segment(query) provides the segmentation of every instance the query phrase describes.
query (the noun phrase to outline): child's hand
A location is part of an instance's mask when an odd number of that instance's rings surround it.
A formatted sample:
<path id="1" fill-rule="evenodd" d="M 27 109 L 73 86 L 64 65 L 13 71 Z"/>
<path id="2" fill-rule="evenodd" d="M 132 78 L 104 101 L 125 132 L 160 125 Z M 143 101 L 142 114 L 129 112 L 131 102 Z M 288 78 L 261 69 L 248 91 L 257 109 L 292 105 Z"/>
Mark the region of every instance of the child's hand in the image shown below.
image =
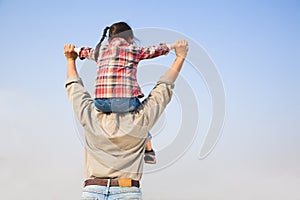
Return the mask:
<path id="1" fill-rule="evenodd" d="M 170 44 L 170 50 L 171 50 L 175 49 L 176 45 L 176 42 L 172 44 Z"/>
<path id="2" fill-rule="evenodd" d="M 65 45 L 64 46 L 64 54 L 67 60 L 76 60 L 77 56 L 78 56 L 76 52 L 74 50 L 75 46 L 71 44 L 67 44 Z"/>
<path id="3" fill-rule="evenodd" d="M 79 56 L 80 50 L 80 48 L 76 47 L 75 46 L 74 50 Z"/>

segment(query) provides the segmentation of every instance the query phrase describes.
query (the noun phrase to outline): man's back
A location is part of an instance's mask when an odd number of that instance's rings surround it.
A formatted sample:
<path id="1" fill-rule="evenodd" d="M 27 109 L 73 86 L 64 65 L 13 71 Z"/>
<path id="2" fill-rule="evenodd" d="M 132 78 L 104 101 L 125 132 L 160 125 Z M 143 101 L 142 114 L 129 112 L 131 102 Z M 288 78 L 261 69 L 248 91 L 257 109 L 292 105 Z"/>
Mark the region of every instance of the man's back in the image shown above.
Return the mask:
<path id="1" fill-rule="evenodd" d="M 134 180 L 140 180 L 143 170 L 143 159 L 145 148 L 145 144 L 148 132 L 156 122 L 171 99 L 172 94 L 173 84 L 166 76 L 162 77 L 148 97 L 136 112 L 120 114 L 121 113 L 113 113 L 107 114 L 97 111 L 94 106 L 93 100 L 88 92 L 84 88 L 81 80 L 78 76 L 69 78 L 66 84 L 68 96 L 72 104 L 75 114 L 84 128 L 85 134 L 85 176 L 87 179 L 94 178 L 130 178 Z"/>

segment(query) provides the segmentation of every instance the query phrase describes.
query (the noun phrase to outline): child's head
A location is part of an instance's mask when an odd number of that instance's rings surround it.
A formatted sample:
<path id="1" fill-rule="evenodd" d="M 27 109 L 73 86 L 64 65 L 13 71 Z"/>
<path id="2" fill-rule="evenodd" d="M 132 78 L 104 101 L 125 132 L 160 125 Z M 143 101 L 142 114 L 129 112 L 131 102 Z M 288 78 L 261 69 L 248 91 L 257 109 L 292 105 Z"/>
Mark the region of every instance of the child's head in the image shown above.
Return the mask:
<path id="1" fill-rule="evenodd" d="M 132 43 L 134 38 L 133 32 L 131 28 L 127 23 L 123 22 L 113 23 L 109 28 L 109 40 L 114 39 L 112 38 L 120 37 L 126 40 L 127 42 Z"/>
<path id="2" fill-rule="evenodd" d="M 134 36 L 133 32 L 131 28 L 127 23 L 123 22 L 119 22 L 112 24 L 109 28 L 108 26 L 103 30 L 103 34 L 101 39 L 100 40 L 99 44 L 101 45 L 101 44 L 104 40 L 107 34 L 108 29 L 109 31 L 108 37 L 109 36 L 108 40 L 110 41 L 114 38 L 120 37 L 121 38 L 125 39 L 127 42 L 132 43 L 134 38 Z"/>
<path id="3" fill-rule="evenodd" d="M 99 43 L 97 45 L 95 51 L 95 57 L 97 58 L 99 54 L 99 51 L 101 44 L 104 40 L 107 34 L 108 29 L 109 31 L 109 36 L 108 41 L 110 41 L 114 38 L 119 37 L 125 39 L 128 43 L 132 44 L 134 40 L 134 36 L 133 32 L 131 28 L 127 23 L 123 22 L 118 22 L 113 24 L 109 27 L 107 26 L 103 31 L 103 33 Z"/>

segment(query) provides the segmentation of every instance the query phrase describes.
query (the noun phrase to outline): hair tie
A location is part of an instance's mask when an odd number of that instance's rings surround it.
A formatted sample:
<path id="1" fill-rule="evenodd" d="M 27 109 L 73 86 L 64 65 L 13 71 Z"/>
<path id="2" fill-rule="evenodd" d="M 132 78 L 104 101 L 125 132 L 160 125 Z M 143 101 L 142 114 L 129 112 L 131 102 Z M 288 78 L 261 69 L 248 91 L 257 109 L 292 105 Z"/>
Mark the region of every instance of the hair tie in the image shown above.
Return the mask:
<path id="1" fill-rule="evenodd" d="M 111 28 L 108 26 L 106 27 L 104 28 L 106 29 L 104 29 L 102 37 L 106 37 L 107 31 Z"/>

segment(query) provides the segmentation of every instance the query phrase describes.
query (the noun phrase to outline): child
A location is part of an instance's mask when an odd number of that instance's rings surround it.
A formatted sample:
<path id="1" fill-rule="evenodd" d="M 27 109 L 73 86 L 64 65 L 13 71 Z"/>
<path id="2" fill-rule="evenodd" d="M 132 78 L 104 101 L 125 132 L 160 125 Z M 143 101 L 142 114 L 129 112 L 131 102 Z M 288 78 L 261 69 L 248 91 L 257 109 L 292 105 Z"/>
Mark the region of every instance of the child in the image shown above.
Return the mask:
<path id="1" fill-rule="evenodd" d="M 172 50 L 174 45 L 161 44 L 157 46 L 143 47 L 138 47 L 133 45 L 134 39 L 134 35 L 130 26 L 124 22 L 119 22 L 111 25 L 111 26 L 104 29 L 102 37 L 95 49 L 87 47 L 82 47 L 76 50 L 80 59 L 86 59 L 94 60 L 97 64 L 97 75 L 94 94 L 95 98 L 94 103 L 97 110 L 107 113 L 118 113 L 131 112 L 136 111 L 141 104 L 138 98 L 140 98 L 144 96 L 139 85 L 136 78 L 137 66 L 140 60 L 154 58 L 159 56 L 168 54 L 171 48 Z M 147 141 L 144 159 L 146 163 L 152 164 L 156 163 L 155 153 L 150 142 L 151 136 L 149 132 Z M 109 35 L 108 40 L 109 44 L 105 45 L 101 45 L 106 36 L 108 29 L 109 31 Z"/>

